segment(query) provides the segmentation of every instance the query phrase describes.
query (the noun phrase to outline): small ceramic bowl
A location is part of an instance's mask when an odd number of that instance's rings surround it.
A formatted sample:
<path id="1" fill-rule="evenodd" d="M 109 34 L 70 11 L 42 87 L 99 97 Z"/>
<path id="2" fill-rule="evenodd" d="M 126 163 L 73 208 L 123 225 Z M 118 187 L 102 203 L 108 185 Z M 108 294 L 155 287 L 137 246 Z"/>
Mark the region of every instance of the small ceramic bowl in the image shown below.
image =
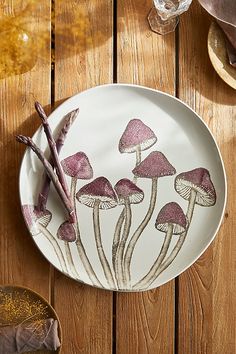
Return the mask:
<path id="1" fill-rule="evenodd" d="M 230 86 L 236 90 L 236 68 L 229 64 L 229 62 L 226 49 L 224 36 L 223 32 L 217 23 L 212 22 L 209 30 L 208 37 L 208 51 L 210 59 L 214 68 L 218 74 L 222 79 L 224 81 Z"/>

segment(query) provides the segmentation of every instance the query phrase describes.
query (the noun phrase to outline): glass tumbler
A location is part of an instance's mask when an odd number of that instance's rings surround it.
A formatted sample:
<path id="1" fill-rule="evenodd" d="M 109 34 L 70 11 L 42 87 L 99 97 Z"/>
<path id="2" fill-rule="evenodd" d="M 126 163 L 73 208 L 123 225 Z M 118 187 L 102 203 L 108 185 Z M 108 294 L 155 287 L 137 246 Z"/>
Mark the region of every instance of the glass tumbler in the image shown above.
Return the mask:
<path id="1" fill-rule="evenodd" d="M 187 11 L 192 1 L 193 0 L 154 0 L 154 6 L 151 10 L 148 15 L 148 20 L 151 30 L 159 34 L 163 35 L 174 31 L 179 21 L 179 17 L 183 12 Z"/>

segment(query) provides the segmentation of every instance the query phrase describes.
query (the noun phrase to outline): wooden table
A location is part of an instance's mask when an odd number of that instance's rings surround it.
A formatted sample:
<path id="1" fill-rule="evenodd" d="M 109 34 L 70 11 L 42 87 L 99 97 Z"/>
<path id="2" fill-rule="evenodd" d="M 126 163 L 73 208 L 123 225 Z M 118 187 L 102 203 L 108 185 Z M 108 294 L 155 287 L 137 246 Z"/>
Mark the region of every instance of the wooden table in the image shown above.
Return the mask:
<path id="1" fill-rule="evenodd" d="M 44 39 L 36 65 L 28 72 L 0 80 L 0 266 L 1 283 L 18 284 L 32 288 L 48 299 L 58 312 L 63 328 L 63 354 L 77 354 L 81 353 L 104 354 L 112 353 L 123 354 L 175 354 L 236 354 L 236 274 L 235 270 L 236 248 L 235 230 L 236 226 L 236 161 L 235 157 L 236 139 L 236 93 L 219 78 L 212 67 L 207 54 L 207 35 L 211 20 L 195 0 L 188 12 L 181 16 L 181 22 L 176 32 L 162 37 L 150 31 L 146 18 L 151 6 L 151 0 L 53 0 L 41 0 L 37 5 L 32 26 L 36 34 L 35 40 Z M 155 290 L 137 294 L 114 293 L 91 288 L 67 278 L 52 267 L 38 251 L 25 226 L 21 214 L 18 193 L 18 180 L 20 163 L 25 149 L 15 142 L 14 135 L 19 132 L 31 136 L 39 124 L 34 111 L 34 102 L 37 98 L 44 106 L 48 113 L 68 97 L 92 86 L 113 82 L 121 82 L 145 85 L 175 95 L 188 104 L 202 116 L 216 138 L 222 153 L 228 177 L 228 201 L 224 221 L 217 238 L 199 260 L 178 278 Z M 4 0 L 5 12 L 12 13 L 12 1 Z"/>

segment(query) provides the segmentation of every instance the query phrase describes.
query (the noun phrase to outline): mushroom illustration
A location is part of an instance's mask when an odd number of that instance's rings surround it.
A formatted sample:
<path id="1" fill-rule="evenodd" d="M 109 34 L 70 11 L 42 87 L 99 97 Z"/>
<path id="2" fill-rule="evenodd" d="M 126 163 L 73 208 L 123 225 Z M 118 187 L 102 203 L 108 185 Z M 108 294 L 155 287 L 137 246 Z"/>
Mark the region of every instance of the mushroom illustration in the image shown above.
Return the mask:
<path id="1" fill-rule="evenodd" d="M 194 210 L 196 204 L 205 207 L 209 207 L 215 205 L 216 201 L 216 194 L 214 186 L 211 180 L 209 170 L 200 167 L 190 171 L 184 172 L 175 177 L 175 190 L 185 199 L 189 201 L 188 207 L 186 215 L 188 223 L 186 231 L 181 234 L 174 248 L 171 253 L 168 257 L 162 264 L 158 272 L 157 276 L 163 272 L 172 262 L 179 252 L 183 245 L 187 235 L 188 230 L 190 226 Z"/>
<path id="2" fill-rule="evenodd" d="M 133 286 L 134 291 L 135 290 L 148 288 L 156 279 L 158 275 L 158 270 L 168 251 L 172 237 L 173 235 L 177 235 L 181 234 L 186 231 L 187 227 L 187 219 L 182 209 L 178 204 L 174 202 L 170 202 L 163 207 L 160 211 L 157 217 L 155 225 L 156 229 L 160 231 L 165 233 L 165 238 L 159 254 L 157 258 L 152 266 L 146 275 L 138 282 Z"/>
<path id="3" fill-rule="evenodd" d="M 105 276 L 110 287 L 115 288 L 115 283 L 113 275 L 109 264 L 104 251 L 101 238 L 100 222 L 99 215 L 99 210 L 106 210 L 115 207 L 117 204 L 117 198 L 114 190 L 110 182 L 104 177 L 99 177 L 91 182 L 85 185 L 77 192 L 76 196 L 79 202 L 89 207 L 93 208 L 93 218 L 94 232 L 95 238 L 98 254 Z"/>
<path id="4" fill-rule="evenodd" d="M 157 194 L 157 182 L 160 177 L 174 175 L 176 172 L 175 168 L 173 167 L 164 155 L 164 154 L 158 151 L 153 151 L 137 166 L 133 170 L 134 175 L 140 178 L 147 178 L 152 180 L 152 184 L 151 197 L 149 207 L 147 212 L 144 218 L 132 236 L 130 240 L 125 253 L 124 262 L 125 277 L 126 285 L 130 286 L 130 264 L 134 249 L 139 238 L 146 227 L 152 216 L 155 207 Z"/>
<path id="5" fill-rule="evenodd" d="M 76 231 L 77 237 L 76 242 L 77 250 L 79 254 L 82 263 L 93 285 L 102 286 L 97 277 L 95 273 L 89 260 L 82 242 L 80 234 L 79 223 L 76 207 L 76 188 L 78 179 L 87 180 L 93 178 L 93 170 L 87 156 L 84 152 L 78 152 L 64 159 L 61 163 L 63 169 L 66 175 L 71 176 L 71 194 L 74 205 L 75 212 L 76 216 Z"/>
<path id="6" fill-rule="evenodd" d="M 118 197 L 119 204 L 124 205 L 125 222 L 122 239 L 118 245 L 116 245 L 116 250 L 112 250 L 115 252 L 115 273 L 117 282 L 120 289 L 124 284 L 123 263 L 123 259 L 125 247 L 126 242 L 129 235 L 132 219 L 131 204 L 136 204 L 142 202 L 144 195 L 143 191 L 138 187 L 134 183 L 128 179 L 125 178 L 118 181 L 114 187 Z"/>
<path id="7" fill-rule="evenodd" d="M 42 211 L 38 210 L 37 206 L 26 204 L 22 206 L 22 212 L 27 226 L 32 236 L 38 236 L 41 232 L 50 243 L 53 248 L 56 255 L 63 271 L 67 272 L 67 268 L 64 256 L 62 251 L 56 240 L 47 228 L 47 227 L 51 220 L 52 216 L 51 211 L 47 210 Z"/>
<path id="8" fill-rule="evenodd" d="M 74 224 L 71 223 L 67 221 L 64 221 L 60 226 L 57 231 L 57 236 L 59 239 L 64 241 L 65 245 L 66 254 L 68 263 L 68 268 L 72 267 L 72 271 L 73 271 L 76 277 L 76 278 L 80 279 L 80 277 L 75 267 L 72 255 L 69 244 L 71 242 L 75 242 L 76 240 L 76 232 Z"/>
<path id="9" fill-rule="evenodd" d="M 71 195 L 75 198 L 75 194 L 77 181 L 79 179 L 85 180 L 90 179 L 93 177 L 93 170 L 90 163 L 88 158 L 84 152 L 78 152 L 61 161 L 61 164 L 65 174 L 71 177 Z"/>
<path id="10" fill-rule="evenodd" d="M 214 186 L 211 180 L 210 175 L 208 170 L 200 167 L 190 171 L 179 174 L 175 179 L 175 190 L 185 199 L 189 201 L 187 216 L 190 225 L 194 210 L 195 204 L 202 205 L 200 206 L 208 207 L 213 206 L 216 202 L 216 194 Z"/>
<path id="11" fill-rule="evenodd" d="M 119 151 L 122 153 L 136 153 L 136 166 L 141 162 L 141 151 L 145 150 L 149 148 L 155 144 L 157 140 L 157 138 L 152 130 L 139 119 L 133 119 L 129 121 L 129 122 L 125 130 L 120 139 L 119 144 Z"/>
<path id="12" fill-rule="evenodd" d="M 157 140 L 157 138 L 153 131 L 139 119 L 131 119 L 127 125 L 120 139 L 119 144 L 119 151 L 122 153 L 136 153 L 136 167 L 141 161 L 141 151 L 145 150 L 149 148 L 155 144 Z M 113 249 L 113 255 L 112 257 L 113 267 L 115 267 L 115 254 L 114 249 L 115 251 L 117 245 L 120 241 L 121 231 L 124 221 L 125 215 L 123 210 L 118 218 L 115 230 L 112 249 Z M 137 184 L 137 176 L 133 176 L 133 182 Z"/>

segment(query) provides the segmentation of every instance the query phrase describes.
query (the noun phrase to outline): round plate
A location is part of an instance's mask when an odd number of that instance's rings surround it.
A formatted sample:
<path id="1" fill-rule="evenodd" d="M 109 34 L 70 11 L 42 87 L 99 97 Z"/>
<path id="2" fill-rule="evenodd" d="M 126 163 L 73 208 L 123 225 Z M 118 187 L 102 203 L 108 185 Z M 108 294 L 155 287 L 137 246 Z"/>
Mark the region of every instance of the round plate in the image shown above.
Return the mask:
<path id="1" fill-rule="evenodd" d="M 0 327 L 9 326 L 16 326 L 23 322 L 30 321 L 38 321 L 46 319 L 51 318 L 58 321 L 58 336 L 61 343 L 62 341 L 62 334 L 60 322 L 58 317 L 55 311 L 51 306 L 42 296 L 30 289 L 25 287 L 8 285 L 0 285 L 0 306 L 1 310 Z M 49 351 L 33 351 L 29 353 L 45 353 L 49 353 Z M 57 353 L 61 353 L 61 347 L 54 352 Z"/>
<path id="2" fill-rule="evenodd" d="M 69 132 L 60 155 L 68 184 L 72 189 L 78 217 L 78 226 L 67 223 L 67 214 L 53 187 L 50 192 L 46 212 L 38 213 L 35 208 L 42 183 L 43 175 L 42 165 L 33 152 L 27 149 L 23 159 L 20 174 L 20 194 L 22 209 L 26 223 L 38 247 L 48 260 L 58 269 L 71 277 L 87 284 L 111 290 L 140 291 L 157 287 L 176 277 L 193 263 L 204 251 L 213 239 L 218 230 L 224 212 L 226 200 L 226 177 L 221 155 L 214 139 L 204 122 L 192 109 L 177 99 L 167 94 L 140 86 L 121 84 L 114 84 L 95 87 L 72 97 L 59 106 L 50 116 L 49 120 L 52 130 L 56 136 L 66 114 L 79 107 L 80 112 Z M 33 138 L 38 146 L 49 155 L 45 134 L 40 127 Z"/>
<path id="3" fill-rule="evenodd" d="M 208 37 L 208 51 L 210 59 L 214 68 L 220 77 L 230 86 L 236 90 L 236 68 L 229 64 L 229 61 L 226 49 L 224 36 L 223 32 L 219 26 L 214 22 L 212 22 L 209 30 Z"/>

